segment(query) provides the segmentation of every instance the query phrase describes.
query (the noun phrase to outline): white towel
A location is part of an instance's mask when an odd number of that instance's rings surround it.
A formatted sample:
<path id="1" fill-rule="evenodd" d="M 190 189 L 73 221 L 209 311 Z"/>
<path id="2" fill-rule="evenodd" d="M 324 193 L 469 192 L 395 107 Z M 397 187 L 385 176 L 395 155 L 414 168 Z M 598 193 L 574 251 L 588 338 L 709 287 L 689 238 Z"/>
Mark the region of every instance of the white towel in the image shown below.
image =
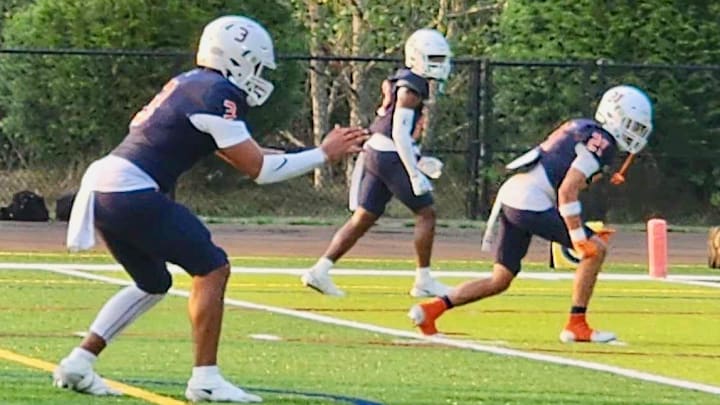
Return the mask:
<path id="1" fill-rule="evenodd" d="M 349 197 L 348 206 L 349 210 L 354 212 L 357 208 L 359 204 L 358 200 L 359 198 L 360 185 L 363 174 L 364 166 L 364 152 L 360 152 L 357 158 L 351 175 L 351 179 L 349 191 Z"/>
<path id="2" fill-rule="evenodd" d="M 486 228 L 482 240 L 481 247 L 481 251 L 486 252 L 490 252 L 492 249 L 495 241 L 496 235 L 496 231 L 495 227 L 499 216 L 502 203 L 502 186 L 494 202 L 488 219 L 486 223 Z"/>
<path id="3" fill-rule="evenodd" d="M 82 179 L 80 188 L 75 198 L 70 216 L 66 238 L 66 246 L 72 252 L 91 249 L 95 244 L 94 213 L 94 190 L 97 179 L 97 162 L 93 162 L 87 169 Z"/>

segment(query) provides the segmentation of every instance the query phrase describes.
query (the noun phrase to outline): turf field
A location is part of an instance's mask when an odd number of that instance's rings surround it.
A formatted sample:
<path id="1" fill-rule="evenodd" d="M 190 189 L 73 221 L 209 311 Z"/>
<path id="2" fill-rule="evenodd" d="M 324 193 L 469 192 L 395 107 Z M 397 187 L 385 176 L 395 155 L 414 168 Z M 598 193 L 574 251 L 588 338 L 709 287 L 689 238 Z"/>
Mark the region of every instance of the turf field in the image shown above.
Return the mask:
<path id="1" fill-rule="evenodd" d="M 431 341 L 415 339 L 406 313 L 413 300 L 407 294 L 412 278 L 400 275 L 341 275 L 335 281 L 350 293 L 344 300 L 325 297 L 300 287 L 297 274 L 232 274 L 220 357 L 225 376 L 263 397 L 270 404 L 720 404 L 720 395 L 544 361 L 582 360 L 594 367 L 619 369 L 650 378 L 669 377 L 685 386 L 700 382 L 706 388 L 720 390 L 720 291 L 711 281 L 704 285 L 648 281 L 600 281 L 589 317 L 594 326 L 618 332 L 621 345 L 563 345 L 556 340 L 569 306 L 570 280 L 520 279 L 502 296 L 454 310 L 441 319 L 439 326 L 448 338 Z M 127 280 L 123 272 L 86 270 L 71 274 L 29 269 L 19 263 L 112 263 L 106 256 L 30 255 L 2 254 L 0 262 L 20 264 L 0 270 L 0 404 L 109 404 L 184 403 L 182 395 L 191 364 L 190 331 L 183 294 L 189 287 L 189 278 L 179 273 L 174 277 L 177 296 L 169 296 L 122 335 L 103 355 L 97 369 L 104 377 L 138 389 L 137 397 L 93 398 L 52 388 L 49 368 L 77 343 L 101 305 L 120 287 L 113 280 Z M 308 265 L 309 259 L 237 258 L 233 265 L 248 267 L 295 268 Z M 344 261 L 342 268 L 412 269 L 410 261 Z M 487 267 L 475 262 L 438 262 L 441 270 L 462 271 Z M 607 274 L 644 272 L 641 266 L 616 266 L 605 270 Z M 672 268 L 672 274 L 711 274 L 699 267 Z M 451 284 L 464 280 L 461 276 L 442 279 Z M 526 273 L 547 269 L 538 264 Z M 539 361 L 516 356 L 520 355 L 539 356 Z M 249 309 L 252 303 L 266 307 Z M 509 349 L 505 354 L 487 353 Z"/>

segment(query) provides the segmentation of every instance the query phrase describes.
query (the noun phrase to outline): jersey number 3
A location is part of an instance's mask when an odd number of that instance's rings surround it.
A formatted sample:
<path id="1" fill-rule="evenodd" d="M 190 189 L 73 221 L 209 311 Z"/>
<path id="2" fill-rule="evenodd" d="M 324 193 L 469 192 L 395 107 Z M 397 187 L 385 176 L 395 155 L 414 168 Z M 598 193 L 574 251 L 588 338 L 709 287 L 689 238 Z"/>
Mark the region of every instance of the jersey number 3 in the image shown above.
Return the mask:
<path id="1" fill-rule="evenodd" d="M 173 79 L 167 83 L 159 93 L 152 99 L 150 103 L 143 107 L 133 118 L 130 124 L 131 127 L 139 126 L 143 124 L 146 120 L 150 118 L 154 112 L 171 94 L 177 85 L 177 80 Z"/>

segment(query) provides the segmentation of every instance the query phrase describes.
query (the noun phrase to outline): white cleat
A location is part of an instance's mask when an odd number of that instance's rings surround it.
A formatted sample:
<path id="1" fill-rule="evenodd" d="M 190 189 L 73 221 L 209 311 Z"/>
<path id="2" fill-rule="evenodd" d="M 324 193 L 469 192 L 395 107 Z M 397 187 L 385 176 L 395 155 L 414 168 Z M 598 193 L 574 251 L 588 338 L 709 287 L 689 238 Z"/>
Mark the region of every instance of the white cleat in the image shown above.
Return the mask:
<path id="1" fill-rule="evenodd" d="M 262 402 L 262 398 L 256 395 L 247 392 L 225 380 L 225 379 L 218 375 L 216 377 L 202 381 L 195 380 L 192 378 L 189 380 L 185 395 L 188 400 L 194 402 L 221 402 L 244 403 L 257 403 Z"/>
<path id="2" fill-rule="evenodd" d="M 122 393 L 109 387 L 97 373 L 93 369 L 91 364 L 88 361 L 65 358 L 60 363 L 53 372 L 53 385 L 59 388 L 70 389 L 82 393 L 99 396 L 116 395 L 122 395 Z"/>
<path id="3" fill-rule="evenodd" d="M 334 283 L 329 275 L 318 274 L 318 273 L 312 270 L 307 270 L 301 277 L 302 284 L 319 292 L 326 295 L 342 297 L 346 295 L 344 291 L 340 290 Z"/>
<path id="4" fill-rule="evenodd" d="M 584 338 L 576 336 L 576 334 L 572 331 L 566 329 L 561 332 L 559 337 L 562 343 L 582 342 L 603 343 L 608 343 L 616 340 L 617 338 L 615 334 L 611 332 L 599 331 L 593 330 L 589 337 Z"/>
<path id="5" fill-rule="evenodd" d="M 431 277 L 427 277 L 420 280 L 416 280 L 410 292 L 410 295 L 417 298 L 432 297 L 438 297 L 448 295 L 453 289 Z"/>

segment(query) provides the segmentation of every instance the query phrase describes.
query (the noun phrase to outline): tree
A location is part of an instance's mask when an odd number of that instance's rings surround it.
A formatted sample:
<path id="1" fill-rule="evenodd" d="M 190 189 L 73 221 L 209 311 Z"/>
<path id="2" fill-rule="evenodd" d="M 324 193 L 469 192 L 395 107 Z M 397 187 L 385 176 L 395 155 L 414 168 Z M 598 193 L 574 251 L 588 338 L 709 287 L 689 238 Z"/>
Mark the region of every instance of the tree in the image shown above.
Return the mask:
<path id="1" fill-rule="evenodd" d="M 26 161 L 48 158 L 72 160 L 82 159 L 84 154 L 107 150 L 125 135 L 129 118 L 160 89 L 171 76 L 193 66 L 191 51 L 195 49 L 202 27 L 214 17 L 231 12 L 242 12 L 263 22 L 275 38 L 280 52 L 292 52 L 303 48 L 303 33 L 290 17 L 292 11 L 279 2 L 270 8 L 265 0 L 245 1 L 239 10 L 233 1 L 166 0 L 162 1 L 128 0 L 120 2 L 108 0 L 39 0 L 8 19 L 3 33 L 6 46 L 23 48 L 142 49 L 187 51 L 187 55 L 176 57 L 22 55 L 4 59 L 0 69 L 3 79 L 0 89 L 0 103 L 7 112 L 2 122 L 4 133 Z M 257 137 L 289 121 L 301 97 L 300 70 L 288 64 L 281 64 L 277 73 L 283 80 L 268 104 L 252 112 L 249 123 Z"/>
<path id="2" fill-rule="evenodd" d="M 0 32 L 1 34 L 4 25 L 4 21 L 9 18 L 15 13 L 23 7 L 27 6 L 35 2 L 32 0 L 3 0 L 0 4 Z M 0 44 L 2 44 L 2 40 L 0 37 Z"/>
<path id="3" fill-rule="evenodd" d="M 717 133 L 720 128 L 720 98 L 716 96 L 720 78 L 717 73 L 699 71 L 617 67 L 614 63 L 680 63 L 685 64 L 720 63 L 720 53 L 714 44 L 720 33 L 720 4 L 695 1 L 631 1 L 597 2 L 589 0 L 540 2 L 528 0 L 510 0 L 499 20 L 499 40 L 492 53 L 495 59 L 520 61 L 524 60 L 585 61 L 584 65 L 566 68 L 496 68 L 493 72 L 495 131 L 506 136 L 498 141 L 506 148 L 523 148 L 535 143 L 560 120 L 575 116 L 590 115 L 600 94 L 610 86 L 623 83 L 634 84 L 648 91 L 656 106 L 656 128 L 645 156 L 657 163 L 663 183 L 671 187 L 692 183 L 691 191 L 707 202 L 710 190 L 718 190 L 717 173 L 713 173 L 716 159 L 708 155 L 701 159 L 703 150 L 710 150 L 716 157 L 720 147 Z M 653 203 L 645 202 L 644 212 L 651 212 Z"/>
<path id="4" fill-rule="evenodd" d="M 309 0 L 294 2 L 298 16 L 303 20 L 311 33 L 313 54 L 347 55 L 369 57 L 395 57 L 399 62 L 351 62 L 343 64 L 313 63 L 311 70 L 311 89 L 314 118 L 331 120 L 334 113 L 343 113 L 349 123 L 353 125 L 367 125 L 373 120 L 380 84 L 395 68 L 402 64 L 402 53 L 405 40 L 414 30 L 424 27 L 434 27 L 443 30 L 448 29 L 448 36 L 456 54 L 478 51 L 486 48 L 488 16 L 498 12 L 495 1 L 481 1 L 447 0 L 440 2 L 425 0 L 415 0 L 403 2 L 354 0 L 350 2 Z M 442 99 L 444 117 L 452 117 L 452 124 L 442 119 L 431 120 L 428 131 L 439 136 L 438 144 L 453 136 L 452 144 L 458 143 L 458 128 L 467 127 L 456 119 L 464 120 L 467 72 L 459 71 L 452 79 L 448 87 L 453 96 Z M 348 162 L 346 174 L 350 172 L 352 162 Z M 314 126 L 329 124 L 315 121 Z M 321 109 L 323 116 L 317 115 Z"/>

